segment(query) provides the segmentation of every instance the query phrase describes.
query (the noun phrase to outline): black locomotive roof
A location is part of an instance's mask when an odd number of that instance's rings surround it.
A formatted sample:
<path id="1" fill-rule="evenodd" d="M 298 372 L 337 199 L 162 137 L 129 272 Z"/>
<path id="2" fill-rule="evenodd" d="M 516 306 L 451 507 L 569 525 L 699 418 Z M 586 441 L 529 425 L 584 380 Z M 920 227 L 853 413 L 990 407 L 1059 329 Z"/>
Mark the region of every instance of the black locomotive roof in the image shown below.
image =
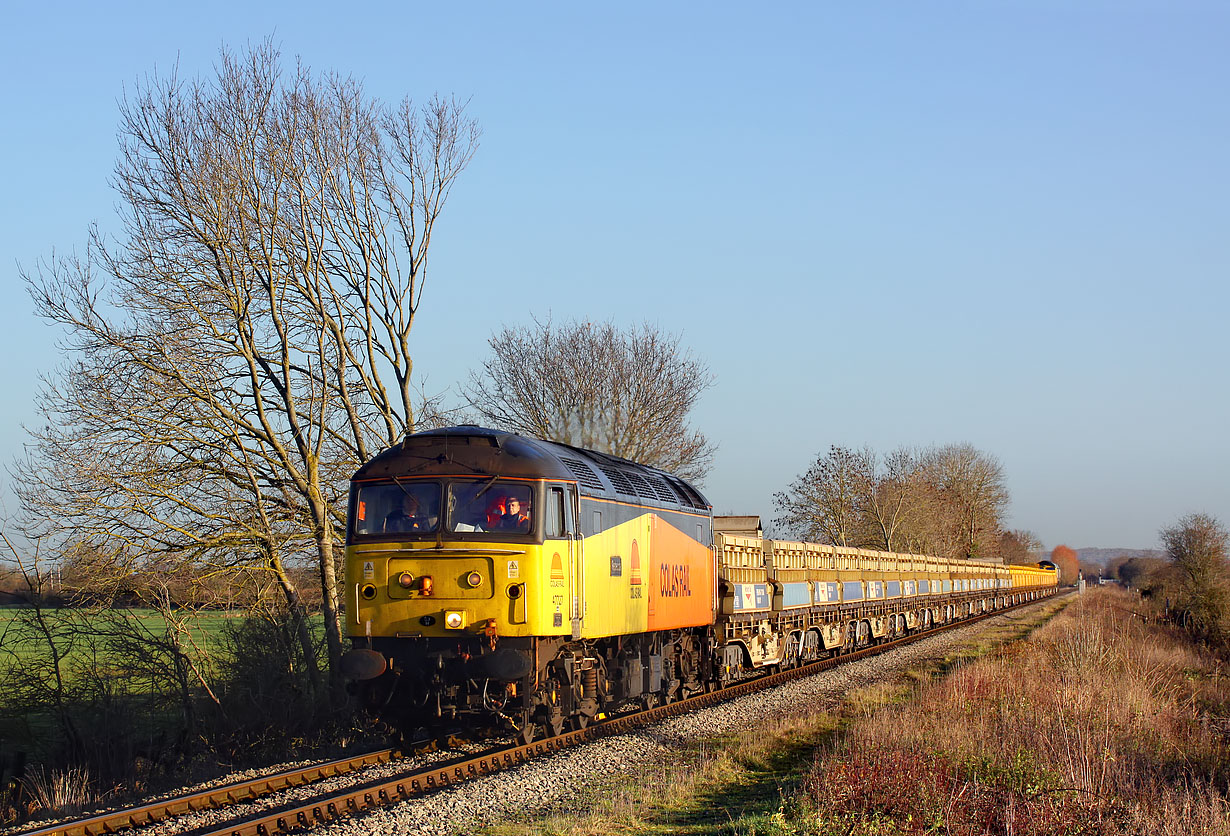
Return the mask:
<path id="1" fill-rule="evenodd" d="M 672 508 L 708 510 L 710 505 L 695 487 L 672 474 L 608 454 L 480 427 L 467 425 L 427 431 L 409 435 L 399 444 L 385 450 L 361 467 L 353 477 L 354 481 L 431 476 L 494 476 L 577 481 L 583 494 Z"/>

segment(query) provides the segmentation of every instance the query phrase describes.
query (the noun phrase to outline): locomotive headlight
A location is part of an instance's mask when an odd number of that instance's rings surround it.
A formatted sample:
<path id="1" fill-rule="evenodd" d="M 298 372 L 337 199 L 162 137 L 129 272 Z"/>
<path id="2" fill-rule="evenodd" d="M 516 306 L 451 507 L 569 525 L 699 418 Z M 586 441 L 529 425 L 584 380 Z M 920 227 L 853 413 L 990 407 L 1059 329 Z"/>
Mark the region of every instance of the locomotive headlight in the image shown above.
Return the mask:
<path id="1" fill-rule="evenodd" d="M 466 576 L 465 581 L 470 588 L 476 588 L 480 586 L 482 582 L 482 575 L 477 571 L 472 571 Z"/>
<path id="2" fill-rule="evenodd" d="M 397 581 L 399 586 L 404 589 L 409 589 L 414 585 L 415 578 L 410 572 L 403 572 L 398 576 Z"/>
<path id="3" fill-rule="evenodd" d="M 463 629 L 466 625 L 466 619 L 464 611 L 446 611 L 444 615 L 444 624 L 447 629 Z"/>

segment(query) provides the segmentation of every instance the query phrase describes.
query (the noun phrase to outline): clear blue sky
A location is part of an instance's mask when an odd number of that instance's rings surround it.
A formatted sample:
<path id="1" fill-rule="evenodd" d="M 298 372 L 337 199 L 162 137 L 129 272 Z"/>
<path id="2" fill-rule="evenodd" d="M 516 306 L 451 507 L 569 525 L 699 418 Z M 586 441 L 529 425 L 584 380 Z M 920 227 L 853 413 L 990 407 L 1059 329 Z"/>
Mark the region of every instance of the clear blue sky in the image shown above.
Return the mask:
<path id="1" fill-rule="evenodd" d="M 694 416 L 696 425 L 721 446 L 706 492 L 719 512 L 774 514 L 770 498 L 831 444 L 876 448 L 969 442 L 1003 461 L 1012 495 L 1010 526 L 1034 530 L 1047 545 L 1151 548 L 1161 527 L 1200 510 L 1230 521 L 1230 117 L 1230 7 L 1222 2 L 1009 2 L 695 3 L 238 4 L 22 4 L 9 7 L 3 32 L 0 155 L 6 162 L 0 230 L 2 388 L 0 459 L 16 457 L 34 412 L 38 373 L 56 369 L 55 333 L 34 319 L 16 266 L 83 246 L 89 223 L 114 227 L 114 196 L 106 182 L 116 153 L 117 98 L 154 68 L 208 76 L 222 44 L 238 47 L 272 36 L 288 60 L 352 74 L 384 100 L 456 93 L 484 127 L 482 148 L 454 193 L 434 244 L 426 302 L 416 336 L 417 364 L 433 390 L 453 387 L 481 362 L 492 329 L 546 315 L 657 324 L 679 334 L 718 378 Z"/>

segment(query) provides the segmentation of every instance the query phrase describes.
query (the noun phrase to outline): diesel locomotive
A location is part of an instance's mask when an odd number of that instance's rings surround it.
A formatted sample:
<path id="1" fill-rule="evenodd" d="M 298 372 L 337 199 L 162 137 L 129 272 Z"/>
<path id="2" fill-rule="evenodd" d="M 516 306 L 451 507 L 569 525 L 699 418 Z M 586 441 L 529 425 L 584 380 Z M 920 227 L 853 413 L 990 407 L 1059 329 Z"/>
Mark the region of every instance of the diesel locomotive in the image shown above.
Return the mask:
<path id="1" fill-rule="evenodd" d="M 580 727 L 618 709 L 675 701 L 771 669 L 792 666 L 1051 593 L 1058 580 L 1053 565 L 1011 566 L 763 539 L 753 518 L 714 518 L 711 505 L 693 485 L 669 473 L 607 454 L 472 426 L 413 433 L 363 466 L 352 478 L 346 546 L 345 617 L 352 648 L 343 656 L 343 669 L 366 706 L 411 740 L 453 732 L 515 734 L 526 740 Z"/>

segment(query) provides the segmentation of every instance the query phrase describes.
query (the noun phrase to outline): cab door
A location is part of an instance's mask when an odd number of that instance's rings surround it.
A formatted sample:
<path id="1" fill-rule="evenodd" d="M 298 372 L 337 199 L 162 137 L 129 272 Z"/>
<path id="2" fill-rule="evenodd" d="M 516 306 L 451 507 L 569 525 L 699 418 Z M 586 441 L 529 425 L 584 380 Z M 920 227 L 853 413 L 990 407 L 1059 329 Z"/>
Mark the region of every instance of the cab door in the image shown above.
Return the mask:
<path id="1" fill-rule="evenodd" d="M 567 485 L 566 490 L 566 529 L 568 534 L 569 562 L 572 585 L 571 617 L 572 635 L 573 640 L 581 638 L 585 613 L 583 540 L 579 531 L 580 512 L 578 491 L 576 485 Z"/>
<path id="2" fill-rule="evenodd" d="M 547 485 L 547 502 L 548 514 L 545 534 L 548 541 L 554 541 L 558 547 L 567 575 L 567 598 L 565 607 L 567 611 L 573 638 L 579 638 L 584 613 L 583 594 L 583 565 L 581 545 L 583 541 L 578 529 L 579 509 L 576 485 Z M 556 628 L 563 626 L 559 605 L 565 605 L 564 596 L 556 597 Z"/>

